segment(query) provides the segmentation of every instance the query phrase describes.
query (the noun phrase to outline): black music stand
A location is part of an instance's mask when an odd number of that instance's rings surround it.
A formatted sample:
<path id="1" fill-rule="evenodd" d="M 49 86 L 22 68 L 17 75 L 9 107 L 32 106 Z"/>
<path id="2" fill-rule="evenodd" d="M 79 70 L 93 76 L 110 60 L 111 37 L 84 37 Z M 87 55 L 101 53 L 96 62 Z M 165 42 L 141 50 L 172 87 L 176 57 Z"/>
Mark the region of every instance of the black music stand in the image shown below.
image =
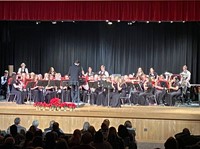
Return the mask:
<path id="1" fill-rule="evenodd" d="M 48 86 L 51 87 L 53 86 L 54 87 L 60 88 L 61 81 L 59 80 L 50 80 Z"/>
<path id="2" fill-rule="evenodd" d="M 38 80 L 37 86 L 40 86 L 46 88 L 44 87 L 48 86 L 49 81 L 47 80 Z"/>
<path id="3" fill-rule="evenodd" d="M 43 99 L 44 97 L 43 101 L 45 101 L 45 97 L 44 92 L 46 87 L 48 86 L 49 82 L 48 80 L 38 80 L 37 86 L 42 87 Z"/>
<path id="4" fill-rule="evenodd" d="M 88 94 L 88 103 L 90 103 L 90 99 L 91 93 L 92 93 L 91 88 L 95 88 L 94 89 L 98 88 L 98 82 L 97 81 L 93 82 L 88 82 L 88 87 L 89 85 L 90 92 L 88 92 L 87 96 Z"/>
<path id="5" fill-rule="evenodd" d="M 50 80 L 48 86 L 49 87 L 53 87 L 53 91 L 57 93 L 57 90 L 56 89 L 58 89 L 60 88 L 61 81 L 59 80 Z M 56 99 L 56 95 L 55 93 L 55 97 Z M 55 86 L 57 88 L 55 89 Z"/>
<path id="6" fill-rule="evenodd" d="M 27 103 L 28 101 L 31 102 L 31 88 L 33 88 L 35 86 L 36 82 L 32 81 L 28 81 L 26 85 L 26 89 L 28 92 Z"/>
<path id="7" fill-rule="evenodd" d="M 64 88 L 63 90 L 64 87 L 68 88 L 69 86 L 69 81 L 67 80 L 63 80 L 61 83 L 62 88 L 62 92 L 60 93 L 62 93 L 61 98 L 61 102 L 64 102 L 63 95 Z"/>
<path id="8" fill-rule="evenodd" d="M 112 88 L 113 90 L 112 83 L 107 81 L 102 80 L 101 83 L 102 83 L 102 87 L 108 90 L 108 106 L 109 108 L 110 100 L 110 91 Z"/>

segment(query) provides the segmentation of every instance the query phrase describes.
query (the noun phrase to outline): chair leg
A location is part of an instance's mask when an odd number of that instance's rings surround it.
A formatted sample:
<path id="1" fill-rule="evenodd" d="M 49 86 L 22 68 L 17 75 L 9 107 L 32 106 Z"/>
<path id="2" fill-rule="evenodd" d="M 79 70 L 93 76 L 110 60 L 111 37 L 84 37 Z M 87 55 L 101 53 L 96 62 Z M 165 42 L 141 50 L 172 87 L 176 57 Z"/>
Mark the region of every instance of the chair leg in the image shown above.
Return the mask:
<path id="1" fill-rule="evenodd" d="M 9 102 L 10 96 L 10 94 L 8 94 L 7 97 L 6 101 L 7 99 L 7 102 Z"/>
<path id="2" fill-rule="evenodd" d="M 121 100 L 122 105 L 124 105 L 124 101 L 122 97 Z"/>
<path id="3" fill-rule="evenodd" d="M 13 102 L 16 102 L 16 95 L 14 95 L 14 97 Z"/>

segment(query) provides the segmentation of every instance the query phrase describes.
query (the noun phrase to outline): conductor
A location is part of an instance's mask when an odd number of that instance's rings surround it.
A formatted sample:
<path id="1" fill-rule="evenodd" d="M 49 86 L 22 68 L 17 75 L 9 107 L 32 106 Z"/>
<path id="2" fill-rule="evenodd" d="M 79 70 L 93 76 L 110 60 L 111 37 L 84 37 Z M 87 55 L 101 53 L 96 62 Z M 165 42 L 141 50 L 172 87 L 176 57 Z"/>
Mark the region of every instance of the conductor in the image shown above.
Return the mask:
<path id="1" fill-rule="evenodd" d="M 70 82 L 69 83 L 71 86 L 71 94 L 72 102 L 76 102 L 75 103 L 80 102 L 78 101 L 79 95 L 78 89 L 79 87 L 79 79 L 82 75 L 80 64 L 79 60 L 76 60 L 72 66 L 70 66 L 68 74 L 70 78 Z"/>

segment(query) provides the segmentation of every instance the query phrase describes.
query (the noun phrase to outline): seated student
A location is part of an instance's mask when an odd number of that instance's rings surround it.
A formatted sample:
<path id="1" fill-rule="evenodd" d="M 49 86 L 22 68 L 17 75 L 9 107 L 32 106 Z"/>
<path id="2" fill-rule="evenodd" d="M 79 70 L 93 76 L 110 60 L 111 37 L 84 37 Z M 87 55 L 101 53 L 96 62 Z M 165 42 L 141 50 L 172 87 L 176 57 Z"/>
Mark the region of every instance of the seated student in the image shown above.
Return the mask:
<path id="1" fill-rule="evenodd" d="M 48 73 L 51 77 L 51 74 L 54 78 L 56 73 L 54 68 L 52 67 L 51 66 Z"/>
<path id="2" fill-rule="evenodd" d="M 146 77 L 144 78 L 146 78 L 144 84 L 143 83 L 144 92 L 139 93 L 139 99 L 138 103 L 141 105 L 149 105 L 150 103 L 155 104 L 153 102 L 155 101 L 150 101 L 146 99 L 153 95 L 154 88 L 150 79 Z"/>
<path id="3" fill-rule="evenodd" d="M 6 70 L 5 69 L 4 74 L 1 78 L 1 83 L 0 87 L 2 88 L 0 88 L 3 96 L 4 96 L 4 99 L 6 99 L 7 90 L 8 86 L 8 71 Z"/>
<path id="4" fill-rule="evenodd" d="M 16 103 L 19 104 L 24 104 L 24 100 L 27 96 L 27 94 L 24 90 L 23 92 L 23 87 L 24 85 L 21 81 L 20 75 L 13 75 L 11 85 L 12 89 L 11 87 L 11 93 L 15 94 L 16 98 Z"/>
<path id="5" fill-rule="evenodd" d="M 156 81 L 155 84 L 155 96 L 158 104 L 165 104 L 165 99 L 164 101 L 165 97 L 166 93 L 167 93 L 167 89 L 169 88 L 169 83 L 164 77 L 164 75 L 160 75 Z"/>
<path id="6" fill-rule="evenodd" d="M 181 95 L 181 91 L 179 81 L 181 80 L 177 80 L 179 79 L 175 76 L 175 78 L 174 76 L 170 82 L 169 80 L 169 86 L 168 93 L 165 97 L 166 104 L 170 106 L 174 106 L 175 104 L 176 98 Z"/>

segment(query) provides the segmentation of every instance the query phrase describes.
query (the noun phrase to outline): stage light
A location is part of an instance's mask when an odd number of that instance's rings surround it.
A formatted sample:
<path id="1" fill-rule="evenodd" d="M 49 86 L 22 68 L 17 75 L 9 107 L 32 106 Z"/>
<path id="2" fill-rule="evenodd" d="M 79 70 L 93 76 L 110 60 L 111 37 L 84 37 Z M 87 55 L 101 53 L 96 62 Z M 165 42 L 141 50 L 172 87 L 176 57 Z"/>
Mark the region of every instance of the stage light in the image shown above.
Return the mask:
<path id="1" fill-rule="evenodd" d="M 112 21 L 111 23 L 109 20 L 108 25 L 112 25 Z"/>
<path id="2" fill-rule="evenodd" d="M 117 22 L 120 22 L 120 20 L 117 20 Z"/>
<path id="3" fill-rule="evenodd" d="M 52 21 L 52 24 L 57 24 L 57 22 L 56 21 Z"/>
<path id="4" fill-rule="evenodd" d="M 106 20 L 106 22 L 109 22 L 109 20 Z"/>
<path id="5" fill-rule="evenodd" d="M 185 21 L 182 21 L 182 23 L 185 23 Z"/>
<path id="6" fill-rule="evenodd" d="M 128 25 L 132 25 L 132 22 L 128 22 Z"/>
<path id="7" fill-rule="evenodd" d="M 135 23 L 135 21 L 132 21 L 132 23 Z"/>
<path id="8" fill-rule="evenodd" d="M 161 21 L 158 21 L 158 23 L 161 23 Z"/>
<path id="9" fill-rule="evenodd" d="M 75 23 L 75 21 L 71 21 L 74 23 Z"/>
<path id="10" fill-rule="evenodd" d="M 173 23 L 173 21 L 170 21 L 170 23 Z"/>
<path id="11" fill-rule="evenodd" d="M 146 21 L 146 23 L 149 23 L 149 21 Z"/>
<path id="12" fill-rule="evenodd" d="M 39 24 L 41 23 L 38 21 L 36 21 L 37 26 Z"/>
<path id="13" fill-rule="evenodd" d="M 60 21 L 63 23 L 65 21 Z"/>

